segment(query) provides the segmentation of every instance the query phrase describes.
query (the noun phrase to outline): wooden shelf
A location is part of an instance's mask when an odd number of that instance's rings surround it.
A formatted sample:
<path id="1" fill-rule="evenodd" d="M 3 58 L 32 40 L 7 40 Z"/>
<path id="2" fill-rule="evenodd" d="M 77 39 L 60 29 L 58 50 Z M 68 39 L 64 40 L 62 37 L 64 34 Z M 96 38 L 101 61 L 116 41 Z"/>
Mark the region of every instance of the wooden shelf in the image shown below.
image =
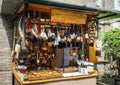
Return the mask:
<path id="1" fill-rule="evenodd" d="M 33 4 L 30 3 L 27 10 L 31 10 L 43 12 L 51 12 L 51 8 L 50 7 L 41 5 Z"/>
<path id="2" fill-rule="evenodd" d="M 34 19 L 30 19 L 30 23 L 31 23 L 35 24 L 33 23 L 40 24 L 38 23 L 43 24 L 47 23 L 45 24 L 47 24 L 51 22 L 51 21 L 47 19 L 46 21 L 42 20 L 35 19 L 34 21 Z M 28 22 L 28 18 L 26 16 L 24 20 L 26 22 Z"/>

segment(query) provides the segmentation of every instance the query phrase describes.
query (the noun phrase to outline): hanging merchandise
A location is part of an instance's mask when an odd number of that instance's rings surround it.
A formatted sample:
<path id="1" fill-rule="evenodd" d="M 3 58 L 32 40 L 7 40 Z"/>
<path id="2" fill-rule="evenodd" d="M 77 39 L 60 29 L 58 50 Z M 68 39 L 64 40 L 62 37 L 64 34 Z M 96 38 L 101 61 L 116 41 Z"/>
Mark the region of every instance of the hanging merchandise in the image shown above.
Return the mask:
<path id="1" fill-rule="evenodd" d="M 55 38 L 55 33 L 52 32 L 51 29 L 48 29 L 48 42 L 51 42 L 51 44 L 54 42 Z"/>
<path id="2" fill-rule="evenodd" d="M 54 42 L 55 42 L 55 35 L 51 30 L 50 28 L 48 31 L 48 46 L 51 48 L 52 47 Z"/>
<path id="3" fill-rule="evenodd" d="M 86 33 L 85 36 L 86 40 L 88 37 L 88 33 Z"/>
<path id="4" fill-rule="evenodd" d="M 76 37 L 75 33 L 74 33 L 70 35 L 71 39 L 75 39 L 75 35 Z"/>
<path id="5" fill-rule="evenodd" d="M 36 24 L 34 24 L 34 26 L 31 30 L 32 34 L 37 38 L 38 38 L 38 34 L 37 36 L 38 30 L 36 29 L 38 29 Z"/>
<path id="6" fill-rule="evenodd" d="M 57 30 L 57 37 L 58 43 L 61 39 L 59 32 Z"/>
<path id="7" fill-rule="evenodd" d="M 77 35 L 76 40 L 77 44 L 79 42 L 83 42 L 83 37 L 80 32 L 80 28 L 76 27 L 76 32 L 77 30 L 76 37 Z"/>
<path id="8" fill-rule="evenodd" d="M 23 18 L 22 21 L 23 19 L 22 24 L 22 34 L 23 36 L 21 40 L 21 51 L 23 54 L 23 56 L 26 56 L 28 51 L 26 47 L 26 43 L 25 40 L 26 42 L 25 33 L 25 27 L 24 16 Z"/>
<path id="9" fill-rule="evenodd" d="M 54 46 L 60 45 L 59 44 L 59 43 L 61 39 L 58 31 L 57 32 L 57 36 L 55 37 Z"/>
<path id="10" fill-rule="evenodd" d="M 78 36 L 77 35 L 76 41 L 79 42 L 82 40 L 82 37 Z"/>
<path id="11" fill-rule="evenodd" d="M 16 53 L 20 53 L 21 46 L 20 45 L 20 39 L 19 37 L 15 46 L 15 51 Z"/>
<path id="12" fill-rule="evenodd" d="M 20 36 L 23 40 L 24 36 L 23 31 L 25 31 L 21 29 L 23 28 L 21 26 L 23 17 L 22 15 L 18 23 L 18 31 L 20 35 Z"/>
<path id="13" fill-rule="evenodd" d="M 48 50 L 47 49 L 47 46 L 45 42 L 43 42 L 42 49 L 44 51 Z"/>
<path id="14" fill-rule="evenodd" d="M 48 37 L 52 37 L 53 35 L 50 29 L 48 31 Z"/>
<path id="15" fill-rule="evenodd" d="M 34 10 L 33 15 L 34 23 L 31 29 L 32 34 L 37 38 L 38 38 L 38 34 L 37 36 L 38 32 L 38 28 L 36 23 L 35 25 L 36 17 L 36 12 Z"/>
<path id="16" fill-rule="evenodd" d="M 48 38 L 45 32 L 45 29 L 43 27 L 41 34 L 39 36 L 41 39 L 45 40 L 49 39 Z"/>
<path id="17" fill-rule="evenodd" d="M 38 22 L 37 26 L 38 30 L 37 28 L 38 31 L 37 34 L 38 36 L 41 32 L 41 12 L 38 12 L 38 16 L 37 20 Z"/>
<path id="18" fill-rule="evenodd" d="M 70 42 L 71 44 L 72 40 L 70 36 L 70 31 L 71 27 L 68 27 L 67 31 L 67 35 L 66 39 L 67 43 L 67 47 L 70 47 Z"/>
<path id="19" fill-rule="evenodd" d="M 40 62 L 40 61 L 38 57 L 37 58 L 37 62 L 36 60 L 37 64 L 38 66 Z"/>
<path id="20" fill-rule="evenodd" d="M 30 17 L 30 13 L 28 11 L 28 16 L 26 26 L 26 31 L 27 33 L 31 31 L 31 22 Z"/>
<path id="21" fill-rule="evenodd" d="M 59 29 L 59 32 L 61 40 L 60 39 L 59 44 L 58 48 L 65 48 L 66 46 L 66 39 L 64 27 L 63 27 Z"/>

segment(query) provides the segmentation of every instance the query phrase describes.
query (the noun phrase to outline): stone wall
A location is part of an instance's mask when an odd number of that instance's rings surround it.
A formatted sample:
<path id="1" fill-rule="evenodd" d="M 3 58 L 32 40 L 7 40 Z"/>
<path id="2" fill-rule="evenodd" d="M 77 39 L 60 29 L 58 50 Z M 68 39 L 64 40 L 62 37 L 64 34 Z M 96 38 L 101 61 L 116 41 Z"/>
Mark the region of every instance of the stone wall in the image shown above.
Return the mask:
<path id="1" fill-rule="evenodd" d="M 57 2 L 66 3 L 68 4 L 70 3 L 70 4 L 74 4 L 75 5 L 87 6 L 87 7 L 91 7 L 91 8 L 98 8 L 98 9 L 102 9 L 102 10 L 114 10 L 114 0 L 101 0 L 101 1 L 100 0 L 51 0 L 51 1 L 57 1 Z M 96 3 L 100 1 L 100 3 Z M 100 5 L 100 8 L 99 5 Z M 101 4 L 101 5 L 100 5 Z"/>
<path id="2" fill-rule="evenodd" d="M 85 6 L 94 8 L 98 7 L 95 5 L 97 0 L 52 0 L 50 1 L 54 1 L 62 3 L 71 4 L 76 5 Z"/>
<path id="3" fill-rule="evenodd" d="M 0 0 L 0 85 L 12 85 L 12 76 L 11 65 L 11 61 L 12 59 L 10 55 L 11 55 L 12 40 L 12 17 L 8 15 L 3 15 L 5 16 L 1 15 L 1 11 L 3 10 L 2 7 L 2 1 L 4 0 Z"/>
<path id="4" fill-rule="evenodd" d="M 104 4 L 103 8 L 106 10 L 114 10 L 114 0 L 103 0 L 103 6 Z"/>
<path id="5" fill-rule="evenodd" d="M 12 40 L 12 34 L 13 30 L 12 32 L 13 28 L 12 17 L 9 15 L 0 15 L 0 85 L 12 85 L 12 76 L 11 65 L 12 57 L 11 59 L 11 54 Z"/>

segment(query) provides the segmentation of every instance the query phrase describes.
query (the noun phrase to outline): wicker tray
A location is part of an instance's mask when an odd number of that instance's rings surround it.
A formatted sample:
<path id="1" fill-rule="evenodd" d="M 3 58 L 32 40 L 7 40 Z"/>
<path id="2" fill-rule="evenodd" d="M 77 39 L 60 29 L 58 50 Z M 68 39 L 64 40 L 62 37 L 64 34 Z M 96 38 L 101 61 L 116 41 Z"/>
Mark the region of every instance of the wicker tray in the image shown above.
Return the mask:
<path id="1" fill-rule="evenodd" d="M 34 80 L 41 80 L 46 79 L 55 78 L 62 77 L 62 73 L 52 70 L 44 70 L 42 71 L 36 71 L 28 72 L 27 75 L 27 80 L 31 81 Z"/>

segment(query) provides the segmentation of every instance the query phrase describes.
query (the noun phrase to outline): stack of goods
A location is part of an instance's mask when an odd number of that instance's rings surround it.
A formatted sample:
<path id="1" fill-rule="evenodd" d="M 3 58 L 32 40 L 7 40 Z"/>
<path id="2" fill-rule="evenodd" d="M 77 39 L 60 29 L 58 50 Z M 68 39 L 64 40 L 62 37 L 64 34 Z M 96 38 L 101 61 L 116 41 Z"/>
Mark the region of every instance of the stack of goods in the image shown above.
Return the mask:
<path id="1" fill-rule="evenodd" d="M 53 70 L 44 70 L 40 71 L 31 71 L 27 73 L 26 81 L 27 80 L 32 80 L 45 79 L 53 78 L 62 77 L 62 74 L 60 72 Z"/>

